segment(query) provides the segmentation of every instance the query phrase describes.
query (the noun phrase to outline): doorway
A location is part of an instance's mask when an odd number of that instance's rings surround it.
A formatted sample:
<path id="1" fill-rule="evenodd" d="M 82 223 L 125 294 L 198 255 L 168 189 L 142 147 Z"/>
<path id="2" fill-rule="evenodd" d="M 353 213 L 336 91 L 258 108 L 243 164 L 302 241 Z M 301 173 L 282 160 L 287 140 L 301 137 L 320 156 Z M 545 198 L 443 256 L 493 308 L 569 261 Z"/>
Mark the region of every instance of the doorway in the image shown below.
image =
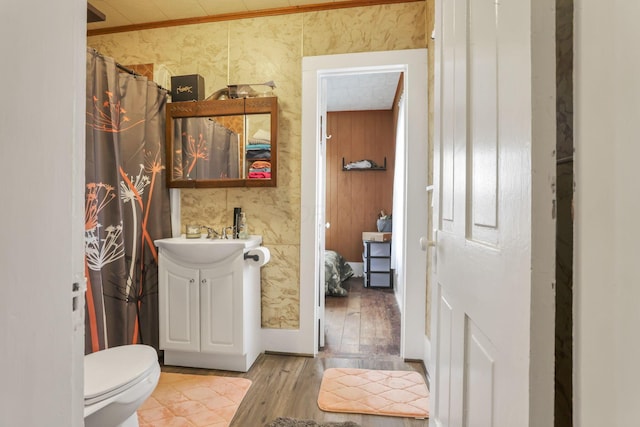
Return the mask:
<path id="1" fill-rule="evenodd" d="M 369 263 L 365 263 L 363 233 L 377 231 L 376 221 L 382 212 L 392 217 L 385 231 L 391 232 L 391 222 L 403 217 L 404 203 L 394 203 L 394 193 L 403 193 L 394 188 L 394 181 L 402 182 L 398 175 L 403 173 L 405 160 L 402 155 L 405 143 L 404 133 L 405 123 L 402 112 L 404 85 L 402 72 L 382 70 L 376 73 L 352 71 L 345 74 L 322 77 L 320 87 L 326 86 L 326 165 L 319 179 L 324 179 L 326 215 L 324 270 L 325 274 L 324 317 L 324 329 L 319 332 L 321 357 L 338 357 L 398 358 L 400 353 L 400 325 L 399 305 L 394 292 L 399 288 L 393 286 L 399 239 L 369 244 L 380 258 L 369 259 Z M 396 221 L 392 229 L 399 229 Z"/>
<path id="2" fill-rule="evenodd" d="M 427 49 L 335 55 L 303 58 L 303 85 L 301 206 L 300 291 L 300 320 L 299 341 L 309 354 L 317 355 L 319 338 L 323 330 L 324 291 L 323 264 L 325 219 L 323 166 L 325 150 L 323 139 L 326 135 L 321 123 L 326 123 L 323 94 L 321 81 L 325 78 L 346 73 L 396 71 L 404 73 L 405 79 L 406 131 L 405 169 L 400 188 L 407 201 L 403 215 L 403 226 L 398 230 L 394 230 L 394 239 L 399 239 L 404 255 L 397 266 L 397 296 L 401 313 L 401 333 L 400 356 L 407 359 L 429 360 L 430 346 L 425 334 L 426 304 L 426 254 L 420 244 L 420 239 L 427 235 L 427 172 L 425 166 L 427 158 Z"/>

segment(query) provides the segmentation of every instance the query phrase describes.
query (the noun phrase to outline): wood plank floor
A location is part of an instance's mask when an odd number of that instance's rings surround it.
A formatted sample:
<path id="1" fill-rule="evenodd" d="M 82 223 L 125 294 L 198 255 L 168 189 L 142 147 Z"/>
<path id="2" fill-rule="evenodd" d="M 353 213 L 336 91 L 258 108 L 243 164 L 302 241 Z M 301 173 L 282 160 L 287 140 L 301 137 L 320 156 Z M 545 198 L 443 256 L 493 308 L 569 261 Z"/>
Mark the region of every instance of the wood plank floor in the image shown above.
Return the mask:
<path id="1" fill-rule="evenodd" d="M 368 357 L 399 360 L 400 350 L 400 314 L 393 290 L 381 288 L 363 288 L 363 278 L 350 278 L 342 284 L 348 292 L 348 297 L 335 297 L 327 296 L 325 300 L 325 345 L 321 357 Z"/>
<path id="2" fill-rule="evenodd" d="M 362 278 L 349 280 L 344 286 L 349 290 L 349 298 L 332 297 L 326 299 L 326 340 L 324 349 L 316 358 L 273 354 L 261 354 L 247 373 L 163 366 L 162 371 L 209 375 L 248 377 L 253 383 L 229 427 L 261 427 L 280 416 L 321 421 L 351 421 L 359 423 L 363 427 L 425 427 L 429 425 L 428 420 L 417 420 L 407 418 L 324 412 L 317 407 L 317 399 L 323 374 L 326 369 L 344 367 L 370 369 L 418 371 L 425 376 L 423 363 L 403 361 L 399 356 L 399 315 L 392 290 L 362 288 Z"/>

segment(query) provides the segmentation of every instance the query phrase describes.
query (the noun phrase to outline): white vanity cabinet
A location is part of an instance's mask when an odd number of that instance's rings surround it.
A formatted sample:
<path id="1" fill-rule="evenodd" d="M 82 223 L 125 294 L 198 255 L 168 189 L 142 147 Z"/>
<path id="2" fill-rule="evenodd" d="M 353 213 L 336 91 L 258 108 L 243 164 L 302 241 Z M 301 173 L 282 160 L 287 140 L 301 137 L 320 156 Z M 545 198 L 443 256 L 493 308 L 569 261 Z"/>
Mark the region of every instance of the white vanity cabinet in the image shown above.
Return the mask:
<path id="1" fill-rule="evenodd" d="M 241 250 L 226 258 L 215 262 L 204 264 L 191 263 L 174 258 L 171 253 L 159 246 L 159 333 L 160 349 L 164 351 L 164 364 L 246 372 L 262 351 L 260 339 L 260 268 L 252 259 L 245 260 Z"/>
<path id="2" fill-rule="evenodd" d="M 187 268 L 167 258 L 164 263 L 164 267 L 160 269 L 160 294 L 165 295 L 159 309 L 161 321 L 160 345 L 162 349 L 183 351 L 237 353 L 242 353 L 242 266 L 236 268 L 231 264 L 221 263 L 210 268 Z"/>

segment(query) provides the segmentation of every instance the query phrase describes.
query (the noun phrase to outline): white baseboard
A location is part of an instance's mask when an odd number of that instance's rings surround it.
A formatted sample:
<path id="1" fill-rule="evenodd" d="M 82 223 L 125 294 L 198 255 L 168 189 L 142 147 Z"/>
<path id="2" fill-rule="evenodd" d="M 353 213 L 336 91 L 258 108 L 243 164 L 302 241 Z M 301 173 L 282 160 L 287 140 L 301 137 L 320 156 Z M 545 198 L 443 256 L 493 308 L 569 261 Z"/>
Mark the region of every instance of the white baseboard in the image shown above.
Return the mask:
<path id="1" fill-rule="evenodd" d="M 263 347 L 265 352 L 283 353 L 295 355 L 314 356 L 313 343 L 309 343 L 313 338 L 303 336 L 302 332 L 298 329 L 280 329 L 262 328 L 261 332 Z"/>
<path id="2" fill-rule="evenodd" d="M 363 274 L 364 263 L 362 262 L 347 262 L 351 267 L 354 272 L 354 277 L 363 277 L 364 273 Z"/>
<path id="3" fill-rule="evenodd" d="M 424 340 L 424 347 L 423 362 L 425 367 L 427 380 L 430 385 L 431 383 L 431 379 L 430 374 L 432 369 L 431 362 L 431 343 L 430 338 L 425 335 Z"/>

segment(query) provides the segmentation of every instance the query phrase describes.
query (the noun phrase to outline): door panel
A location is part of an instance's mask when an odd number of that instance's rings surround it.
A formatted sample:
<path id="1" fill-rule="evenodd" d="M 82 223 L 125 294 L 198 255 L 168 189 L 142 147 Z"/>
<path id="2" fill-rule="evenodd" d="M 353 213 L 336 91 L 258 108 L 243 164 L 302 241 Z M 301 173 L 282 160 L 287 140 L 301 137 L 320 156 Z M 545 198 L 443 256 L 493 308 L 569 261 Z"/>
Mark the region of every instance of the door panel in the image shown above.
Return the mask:
<path id="1" fill-rule="evenodd" d="M 488 339 L 467 316 L 465 320 L 465 359 L 467 366 L 464 372 L 464 388 L 465 392 L 464 401 L 464 427 L 489 427 L 493 425 L 493 409 L 494 401 L 493 397 L 495 366 L 495 350 Z"/>
<path id="2" fill-rule="evenodd" d="M 497 40 L 497 10 L 493 0 L 470 1 L 469 22 L 469 39 L 473 41 L 468 45 L 469 91 L 469 137 L 472 174 L 472 189 L 470 187 L 472 207 L 469 229 L 474 240 L 490 242 L 495 244 L 495 231 L 497 224 L 498 136 L 498 126 L 499 122 L 497 101 L 498 87 Z"/>
<path id="3" fill-rule="evenodd" d="M 242 308 L 243 302 L 242 255 L 239 260 L 220 263 L 214 267 L 201 270 L 200 277 L 201 342 L 201 352 L 231 353 L 238 354 L 243 353 L 243 329 Z"/>
<path id="4" fill-rule="evenodd" d="M 451 357 L 453 313 L 452 307 L 447 300 L 441 294 L 436 307 L 438 332 L 437 333 L 438 340 L 436 346 L 438 353 L 437 360 L 439 363 L 436 373 L 436 378 L 434 391 L 433 395 L 435 399 L 435 406 L 439 415 L 439 420 L 445 425 L 450 425 L 449 418 L 451 399 Z M 442 287 L 438 285 L 438 290 Z"/>
<path id="5" fill-rule="evenodd" d="M 159 263 L 159 290 L 158 294 L 159 306 L 159 336 L 161 349 L 187 351 L 200 351 L 199 327 L 200 317 L 198 286 L 198 270 L 186 268 L 174 262 L 160 254 L 161 259 Z"/>
<path id="6" fill-rule="evenodd" d="M 441 113 L 440 117 L 441 123 L 441 148 L 440 152 L 441 172 L 440 180 L 442 188 L 440 203 L 440 227 L 444 229 L 451 225 L 450 223 L 454 218 L 454 175 L 455 159 L 454 155 L 455 119 L 455 79 L 454 78 L 439 79 L 441 86 L 442 96 L 435 98 L 440 101 Z M 443 30 L 441 34 L 442 46 L 441 73 L 436 73 L 436 79 L 438 75 L 454 76 L 455 55 L 454 12 L 454 1 L 441 3 L 443 10 L 442 17 L 442 24 Z"/>

